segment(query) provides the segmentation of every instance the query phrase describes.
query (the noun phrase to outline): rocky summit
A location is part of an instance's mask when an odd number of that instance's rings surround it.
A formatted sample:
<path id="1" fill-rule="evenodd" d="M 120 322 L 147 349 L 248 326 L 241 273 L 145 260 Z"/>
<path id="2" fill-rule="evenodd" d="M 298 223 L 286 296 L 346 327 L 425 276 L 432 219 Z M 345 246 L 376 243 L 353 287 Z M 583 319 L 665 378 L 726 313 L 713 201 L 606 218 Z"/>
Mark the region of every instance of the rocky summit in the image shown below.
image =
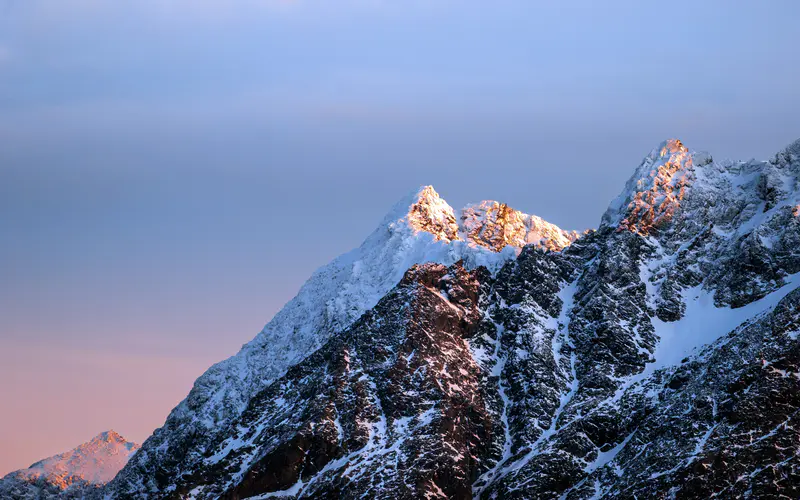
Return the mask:
<path id="1" fill-rule="evenodd" d="M 579 499 L 602 498 L 800 498 L 800 491 L 800 339 L 800 140 L 766 161 L 716 161 L 707 153 L 693 152 L 678 140 L 669 140 L 650 151 L 593 231 L 568 231 L 492 200 L 476 203 L 456 212 L 428 186 L 400 201 L 361 246 L 316 271 L 300 291 L 239 354 L 212 367 L 112 481 L 91 495 L 108 498 L 328 498 Z"/>
<path id="2" fill-rule="evenodd" d="M 85 443 L 70 451 L 36 462 L 28 468 L 13 472 L 0 479 L 0 498 L 35 500 L 46 498 L 62 498 L 77 499 L 96 496 L 102 486 L 111 480 L 127 462 L 132 455 L 139 449 L 139 445 L 126 440 L 115 431 L 111 430 L 102 433 Z"/>

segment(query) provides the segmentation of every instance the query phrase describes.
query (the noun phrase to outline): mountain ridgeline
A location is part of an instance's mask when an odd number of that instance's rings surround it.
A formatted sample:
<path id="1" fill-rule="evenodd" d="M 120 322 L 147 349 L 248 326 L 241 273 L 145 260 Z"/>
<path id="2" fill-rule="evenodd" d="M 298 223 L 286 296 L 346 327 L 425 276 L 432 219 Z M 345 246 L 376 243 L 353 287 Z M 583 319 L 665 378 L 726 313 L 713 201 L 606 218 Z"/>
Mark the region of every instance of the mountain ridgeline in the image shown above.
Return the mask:
<path id="1" fill-rule="evenodd" d="M 0 480 L 0 499 L 37 500 L 50 498 L 77 499 L 99 496 L 100 489 L 114 477 L 140 446 L 125 439 L 113 430 L 109 430 L 100 434 L 70 451 L 41 460 L 33 464 L 29 468 L 11 472 Z"/>
<path id="2" fill-rule="evenodd" d="M 718 162 L 706 153 L 690 152 L 679 140 L 668 140 L 647 155 L 605 213 L 597 230 L 573 232 L 488 200 L 456 212 L 428 186 L 400 201 L 362 245 L 316 271 L 300 291 L 240 353 L 212 367 L 112 481 L 95 494 L 109 498 L 393 498 L 518 499 L 661 498 L 799 498 L 800 490 L 800 338 L 800 140 L 766 161 Z"/>

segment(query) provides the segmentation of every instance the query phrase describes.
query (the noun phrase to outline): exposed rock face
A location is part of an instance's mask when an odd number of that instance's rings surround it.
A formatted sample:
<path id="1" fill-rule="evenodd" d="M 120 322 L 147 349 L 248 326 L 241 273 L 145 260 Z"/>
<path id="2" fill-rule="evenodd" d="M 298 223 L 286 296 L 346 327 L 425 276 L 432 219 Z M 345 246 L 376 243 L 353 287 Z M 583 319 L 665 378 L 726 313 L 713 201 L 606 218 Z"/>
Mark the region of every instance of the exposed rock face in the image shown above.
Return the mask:
<path id="1" fill-rule="evenodd" d="M 128 441 L 112 430 L 100 434 L 89 441 L 68 452 L 39 461 L 28 468 L 12 472 L 0 480 L 0 498 L 34 499 L 57 498 L 83 498 L 111 480 L 127 462 L 132 454 L 139 449 L 139 445 Z"/>
<path id="2" fill-rule="evenodd" d="M 704 498 L 716 496 L 723 498 L 797 498 L 800 493 L 800 430 L 795 424 L 800 404 L 800 343 L 796 340 L 800 327 L 800 290 L 795 289 L 772 310 L 760 316 L 731 335 L 724 337 L 680 365 L 658 372 L 649 380 L 631 388 L 623 399 L 625 405 L 639 398 L 649 414 L 631 421 L 621 442 L 626 445 L 615 447 L 618 454 L 608 466 L 594 471 L 582 484 L 577 484 L 569 493 L 568 498 L 586 498 L 599 489 L 609 498 Z"/>
<path id="3" fill-rule="evenodd" d="M 462 226 L 465 237 L 470 243 L 488 248 L 496 251 L 500 251 L 507 246 L 521 248 L 528 244 L 532 244 L 546 249 L 559 251 L 568 246 L 580 237 L 580 233 L 573 231 L 566 231 L 534 215 L 528 215 L 513 209 L 507 205 L 493 201 L 484 201 L 478 204 L 469 205 L 462 210 L 461 216 Z"/>
<path id="4" fill-rule="evenodd" d="M 433 235 L 434 240 L 448 242 L 460 240 L 459 229 L 453 210 L 438 194 L 431 186 L 426 186 L 420 189 L 417 201 L 410 208 L 408 214 L 409 226 L 413 229 Z"/>
<path id="5" fill-rule="evenodd" d="M 693 179 L 693 159 L 683 144 L 678 139 L 672 139 L 665 142 L 648 155 L 640 166 L 635 177 L 635 186 L 630 186 L 633 179 L 628 183 L 631 188 L 623 202 L 626 206 L 624 211 L 625 217 L 619 224 L 619 230 L 625 229 L 647 235 L 670 221 L 680 206 L 686 191 L 686 187 Z"/>
<path id="6" fill-rule="evenodd" d="M 800 404 L 800 217 L 800 141 L 767 162 L 714 163 L 706 153 L 690 153 L 678 140 L 667 141 L 648 155 L 604 215 L 599 230 L 577 237 L 491 201 L 466 208 L 459 217 L 425 189 L 367 240 L 371 244 L 319 275 L 338 284 L 319 321 L 311 309 L 279 317 L 302 334 L 278 336 L 279 329 L 245 347 L 246 389 L 236 389 L 244 408 L 192 428 L 198 415 L 215 415 L 220 395 L 240 382 L 220 379 L 222 385 L 173 415 L 103 493 L 115 498 L 267 498 L 273 496 L 301 498 L 597 498 L 798 497 L 800 438 L 794 424 Z M 314 354 L 277 357 L 283 347 L 300 345 Z M 391 271 L 374 272 L 371 262 L 392 262 Z M 349 315 L 336 313 L 340 304 L 351 304 Z M 373 299 L 352 299 L 367 289 Z"/>
<path id="7" fill-rule="evenodd" d="M 480 465 L 476 458 L 485 454 L 492 422 L 481 394 L 480 369 L 470 354 L 468 339 L 474 335 L 482 318 L 479 304 L 482 271 L 468 272 L 458 263 L 448 268 L 438 264 L 417 265 L 407 272 L 399 285 L 372 310 L 253 399 L 241 419 L 214 448 L 194 481 L 184 484 L 181 490 L 205 497 L 244 498 L 266 492 L 294 488 L 297 494 L 309 496 L 356 497 L 367 491 L 379 497 L 423 498 L 427 496 L 469 497 L 472 481 Z"/>
<path id="8" fill-rule="evenodd" d="M 478 244 L 468 241 L 451 208 L 431 186 L 415 191 L 395 205 L 379 226 L 359 248 L 341 256 L 315 272 L 298 293 L 240 353 L 212 367 L 198 379 L 188 397 L 173 410 L 163 427 L 157 430 L 144 444 L 142 450 L 117 481 L 115 488 L 140 495 L 161 492 L 170 487 L 174 475 L 200 467 L 205 457 L 205 451 L 217 440 L 226 438 L 225 429 L 238 420 L 253 398 L 289 368 L 323 346 L 334 333 L 345 329 L 371 308 L 399 282 L 409 268 L 418 263 L 435 262 L 449 265 L 461 260 L 469 270 L 482 266 L 495 273 L 506 262 L 515 258 L 525 243 L 517 240 L 507 246 Z M 548 232 L 542 233 L 535 244 L 544 248 L 562 246 L 578 234 L 565 232 L 537 218 Z M 487 217 L 485 221 L 474 219 L 476 225 L 490 225 L 494 231 L 503 231 L 504 223 Z"/>
<path id="9" fill-rule="evenodd" d="M 567 231 L 536 216 L 523 213 L 512 208 L 505 204 L 490 200 L 468 205 L 461 210 L 458 222 L 454 211 L 438 194 L 430 185 L 419 190 L 416 201 L 409 209 L 407 218 L 409 226 L 416 231 L 432 234 L 435 241 L 451 242 L 465 241 L 472 247 L 482 247 L 499 253 L 507 247 L 513 247 L 517 252 L 529 243 L 545 249 L 559 251 L 568 246 L 582 235 L 576 231 Z"/>

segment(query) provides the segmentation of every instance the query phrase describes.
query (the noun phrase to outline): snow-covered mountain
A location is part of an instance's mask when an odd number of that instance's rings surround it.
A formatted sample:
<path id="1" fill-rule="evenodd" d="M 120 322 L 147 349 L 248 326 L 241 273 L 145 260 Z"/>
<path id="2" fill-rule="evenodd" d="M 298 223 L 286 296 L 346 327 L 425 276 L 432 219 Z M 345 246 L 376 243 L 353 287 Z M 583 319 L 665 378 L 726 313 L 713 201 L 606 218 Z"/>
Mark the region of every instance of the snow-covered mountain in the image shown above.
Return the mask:
<path id="1" fill-rule="evenodd" d="M 188 397 L 173 410 L 164 426 L 148 440 L 118 483 L 131 491 L 161 491 L 172 486 L 150 472 L 165 467 L 174 472 L 198 467 L 212 443 L 225 437 L 226 429 L 239 419 L 253 397 L 282 375 L 290 367 L 318 349 L 335 333 L 348 327 L 395 286 L 410 267 L 418 263 L 433 262 L 448 264 L 463 261 L 468 268 L 485 267 L 494 273 L 507 261 L 515 259 L 523 246 L 529 243 L 546 248 L 562 248 L 579 237 L 579 233 L 562 230 L 536 217 L 521 213 L 497 202 L 485 201 L 462 210 L 459 216 L 429 185 L 412 192 L 393 207 L 377 228 L 360 247 L 335 259 L 315 272 L 298 293 L 265 327 L 261 332 L 236 355 L 212 367 L 196 381 Z"/>
<path id="2" fill-rule="evenodd" d="M 128 441 L 111 429 L 72 450 L 37 462 L 27 468 L 10 473 L 0 480 L 0 498 L 39 499 L 54 497 L 69 498 L 82 498 L 108 482 L 120 471 L 134 453 L 139 449 L 139 445 Z"/>
<path id="3" fill-rule="evenodd" d="M 298 294 L 239 354 L 212 367 L 102 493 L 107 498 L 566 498 L 800 498 L 800 428 L 795 428 L 800 398 L 800 140 L 766 161 L 716 162 L 708 153 L 692 152 L 677 140 L 666 141 L 648 153 L 594 230 L 579 235 L 491 201 L 471 205 L 457 213 L 428 186 L 399 202 L 362 246 L 316 271 Z"/>

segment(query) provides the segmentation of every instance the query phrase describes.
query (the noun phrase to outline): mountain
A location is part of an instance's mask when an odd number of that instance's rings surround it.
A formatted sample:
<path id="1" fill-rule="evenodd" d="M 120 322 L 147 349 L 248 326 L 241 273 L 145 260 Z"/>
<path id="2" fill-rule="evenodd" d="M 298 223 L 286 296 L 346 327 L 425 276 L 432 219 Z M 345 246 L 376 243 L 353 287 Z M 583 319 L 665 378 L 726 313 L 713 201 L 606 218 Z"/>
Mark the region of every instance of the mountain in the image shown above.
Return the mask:
<path id="1" fill-rule="evenodd" d="M 298 293 L 265 327 L 262 331 L 235 356 L 213 366 L 196 381 L 188 397 L 171 412 L 164 426 L 152 435 L 114 487 L 139 494 L 163 491 L 172 487 L 172 476 L 193 470 L 201 465 L 210 446 L 226 436 L 226 429 L 237 421 L 256 395 L 285 373 L 287 369 L 324 345 L 333 334 L 346 328 L 372 307 L 400 281 L 406 270 L 417 263 L 434 262 L 449 264 L 462 260 L 468 268 L 484 267 L 495 272 L 506 262 L 514 259 L 525 244 L 548 248 L 561 248 L 578 238 L 580 233 L 561 230 L 556 226 L 491 200 L 463 208 L 458 215 L 430 185 L 412 192 L 393 207 L 377 228 L 360 247 L 335 259 L 315 272 Z"/>
<path id="2" fill-rule="evenodd" d="M 663 142 L 644 158 L 593 232 L 571 233 L 495 202 L 481 202 L 456 213 L 428 186 L 399 202 L 361 247 L 318 270 L 295 296 L 241 353 L 211 368 L 103 492 L 109 498 L 533 498 L 800 497 L 800 434 L 793 428 L 800 404 L 800 140 L 766 161 L 718 161 L 673 139 Z"/>
<path id="3" fill-rule="evenodd" d="M 134 453 L 139 449 L 139 445 L 128 441 L 111 429 L 72 450 L 37 462 L 27 468 L 10 473 L 0 480 L 0 498 L 34 499 L 58 497 L 65 498 L 81 498 L 110 481 L 123 467 Z"/>

